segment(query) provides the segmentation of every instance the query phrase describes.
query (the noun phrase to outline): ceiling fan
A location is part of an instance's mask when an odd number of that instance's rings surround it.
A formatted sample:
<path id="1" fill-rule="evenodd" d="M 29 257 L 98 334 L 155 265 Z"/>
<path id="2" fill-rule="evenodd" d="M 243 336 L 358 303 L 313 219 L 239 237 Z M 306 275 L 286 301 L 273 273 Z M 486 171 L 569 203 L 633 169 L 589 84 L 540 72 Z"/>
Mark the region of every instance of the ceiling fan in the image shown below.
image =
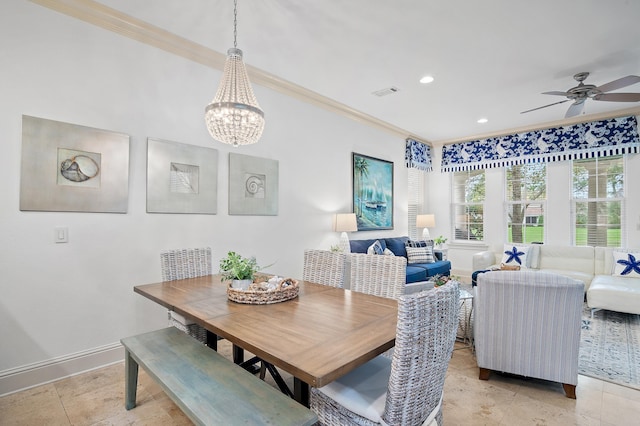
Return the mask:
<path id="1" fill-rule="evenodd" d="M 569 101 L 575 102 L 569 108 L 565 114 L 565 118 L 576 116 L 582 112 L 586 99 L 592 99 L 598 101 L 623 102 L 640 102 L 640 93 L 606 93 L 640 82 L 640 76 L 630 75 L 599 86 L 588 84 L 584 84 L 584 80 L 589 76 L 589 72 L 579 72 L 572 77 L 578 82 L 578 85 L 569 89 L 565 92 L 559 91 L 555 91 L 543 92 L 542 94 L 563 96 L 567 97 L 567 99 L 547 105 L 521 112 L 521 114 L 537 110 Z"/>

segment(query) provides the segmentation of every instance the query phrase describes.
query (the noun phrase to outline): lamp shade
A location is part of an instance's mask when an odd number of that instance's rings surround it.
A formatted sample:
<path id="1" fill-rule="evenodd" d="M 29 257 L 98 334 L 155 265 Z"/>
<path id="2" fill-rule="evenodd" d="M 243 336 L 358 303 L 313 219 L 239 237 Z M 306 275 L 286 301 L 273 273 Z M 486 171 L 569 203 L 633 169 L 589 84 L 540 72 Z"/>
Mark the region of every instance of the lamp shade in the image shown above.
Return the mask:
<path id="1" fill-rule="evenodd" d="M 337 232 L 352 232 L 357 231 L 357 222 L 355 213 L 347 213 L 345 214 L 336 214 L 335 217 L 334 230 Z"/>
<path id="2" fill-rule="evenodd" d="M 421 215 L 417 215 L 416 218 L 416 227 L 419 228 L 425 228 L 434 227 L 435 225 L 435 216 L 432 214 L 425 214 Z"/>

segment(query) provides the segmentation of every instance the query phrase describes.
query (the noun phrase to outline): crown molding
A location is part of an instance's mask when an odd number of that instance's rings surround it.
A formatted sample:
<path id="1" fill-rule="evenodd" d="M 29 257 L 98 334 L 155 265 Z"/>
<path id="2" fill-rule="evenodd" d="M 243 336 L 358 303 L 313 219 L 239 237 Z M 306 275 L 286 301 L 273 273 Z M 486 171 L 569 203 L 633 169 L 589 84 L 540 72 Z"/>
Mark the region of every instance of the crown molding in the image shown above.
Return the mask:
<path id="1" fill-rule="evenodd" d="M 34 3 L 140 42 L 160 49 L 217 70 L 223 70 L 226 56 L 221 53 L 111 8 L 92 0 L 28 0 Z M 252 82 L 268 88 L 288 96 L 349 118 L 360 123 L 374 127 L 405 139 L 409 135 L 408 131 L 349 107 L 343 104 L 257 68 L 247 65 L 247 70 Z"/>

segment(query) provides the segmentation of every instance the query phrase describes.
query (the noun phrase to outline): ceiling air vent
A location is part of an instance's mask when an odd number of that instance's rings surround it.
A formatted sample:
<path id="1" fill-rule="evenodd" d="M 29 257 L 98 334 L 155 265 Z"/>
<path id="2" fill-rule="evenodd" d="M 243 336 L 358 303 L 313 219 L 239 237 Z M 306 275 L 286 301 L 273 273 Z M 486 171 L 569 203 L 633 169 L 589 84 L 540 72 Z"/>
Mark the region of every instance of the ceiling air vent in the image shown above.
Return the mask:
<path id="1" fill-rule="evenodd" d="M 393 94 L 399 91 L 400 90 L 396 87 L 391 87 L 375 91 L 372 94 L 379 97 L 387 96 L 388 95 Z"/>

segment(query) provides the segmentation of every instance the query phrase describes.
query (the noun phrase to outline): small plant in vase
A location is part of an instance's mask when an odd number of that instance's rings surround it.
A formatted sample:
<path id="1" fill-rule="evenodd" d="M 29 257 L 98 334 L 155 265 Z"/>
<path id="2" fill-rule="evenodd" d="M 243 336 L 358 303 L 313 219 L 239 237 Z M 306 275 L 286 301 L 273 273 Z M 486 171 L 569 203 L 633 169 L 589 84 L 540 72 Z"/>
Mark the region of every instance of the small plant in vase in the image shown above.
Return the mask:
<path id="1" fill-rule="evenodd" d="M 446 243 L 448 239 L 441 235 L 434 239 L 434 243 L 438 248 L 442 248 L 442 246 Z"/>
<path id="2" fill-rule="evenodd" d="M 232 287 L 234 288 L 247 289 L 254 279 L 255 273 L 261 269 L 258 265 L 255 257 L 246 258 L 235 252 L 229 251 L 226 258 L 221 259 L 220 264 L 220 272 L 224 281 L 232 281 Z"/>

